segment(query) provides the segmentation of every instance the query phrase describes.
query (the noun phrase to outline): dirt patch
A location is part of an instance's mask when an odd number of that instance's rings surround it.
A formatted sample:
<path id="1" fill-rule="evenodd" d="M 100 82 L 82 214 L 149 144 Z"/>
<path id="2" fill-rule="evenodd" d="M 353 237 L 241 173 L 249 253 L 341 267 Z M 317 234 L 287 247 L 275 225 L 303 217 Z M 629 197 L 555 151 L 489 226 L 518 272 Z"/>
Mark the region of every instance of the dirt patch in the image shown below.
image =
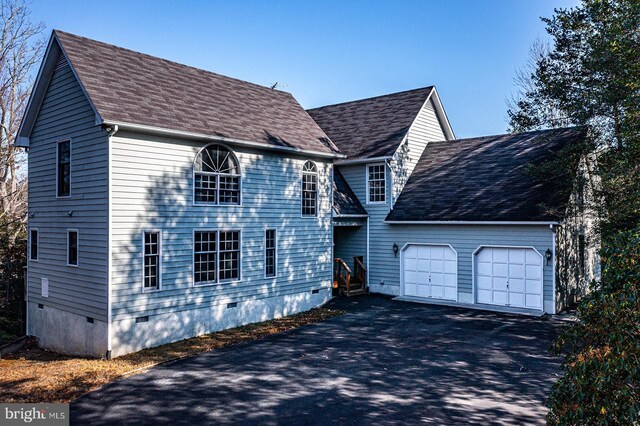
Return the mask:
<path id="1" fill-rule="evenodd" d="M 264 337 L 328 319 L 343 314 L 344 311 L 319 307 L 310 311 L 278 319 L 235 328 L 180 341 L 122 356 L 111 360 L 82 358 L 64 355 L 38 348 L 32 344 L 0 361 L 0 402 L 68 402 L 83 394 L 122 377 L 138 374 L 157 364 L 189 356 L 219 348 Z"/>

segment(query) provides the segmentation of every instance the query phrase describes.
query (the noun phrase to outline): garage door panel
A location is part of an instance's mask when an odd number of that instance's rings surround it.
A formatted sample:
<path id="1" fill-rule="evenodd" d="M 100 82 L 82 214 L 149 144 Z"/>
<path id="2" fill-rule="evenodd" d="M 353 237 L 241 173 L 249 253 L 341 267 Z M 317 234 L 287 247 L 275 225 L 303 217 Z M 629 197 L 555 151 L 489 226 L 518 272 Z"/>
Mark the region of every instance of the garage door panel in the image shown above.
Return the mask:
<path id="1" fill-rule="evenodd" d="M 410 283 L 414 284 L 418 282 L 417 277 L 417 272 L 409 270 L 405 270 L 404 273 L 404 277 L 405 283 Z"/>
<path id="2" fill-rule="evenodd" d="M 446 299 L 456 300 L 457 298 L 457 288 L 455 287 L 444 287 L 445 292 L 444 297 Z"/>
<path id="3" fill-rule="evenodd" d="M 540 255 L 533 250 L 529 249 L 530 250 L 526 250 L 526 263 L 536 265 L 540 264 L 541 260 L 541 259 Z"/>
<path id="4" fill-rule="evenodd" d="M 514 292 L 524 293 L 525 291 L 525 280 L 523 279 L 510 278 L 508 283 L 509 287 L 509 291 Z"/>
<path id="5" fill-rule="evenodd" d="M 539 265 L 527 265 L 526 268 L 526 277 L 528 278 L 537 279 L 541 278 L 541 270 Z"/>
<path id="6" fill-rule="evenodd" d="M 417 296 L 418 294 L 418 290 L 417 285 L 411 283 L 405 282 L 404 286 L 405 292 L 406 295 L 411 296 Z"/>
<path id="7" fill-rule="evenodd" d="M 476 253 L 474 261 L 475 269 L 475 279 L 476 302 L 481 303 L 536 309 L 542 309 L 543 290 L 542 273 L 542 259 L 535 250 L 528 248 L 512 248 L 484 247 Z"/>
<path id="8" fill-rule="evenodd" d="M 525 269 L 524 265 L 520 264 L 509 264 L 508 270 L 509 274 L 508 272 L 509 277 L 525 277 Z"/>
<path id="9" fill-rule="evenodd" d="M 521 293 L 510 292 L 508 297 L 509 303 L 510 306 L 521 307 L 525 307 L 525 294 Z"/>
<path id="10" fill-rule="evenodd" d="M 493 304 L 499 304 L 506 305 L 508 302 L 508 293 L 505 291 L 495 291 L 495 290 L 491 293 L 493 293 Z"/>
<path id="11" fill-rule="evenodd" d="M 542 283 L 538 280 L 525 280 L 526 285 L 525 289 L 527 293 L 540 294 L 542 294 Z"/>
<path id="12" fill-rule="evenodd" d="M 418 259 L 423 260 L 429 260 L 430 258 L 430 251 L 428 247 L 418 246 L 417 249 L 417 255 Z"/>
<path id="13" fill-rule="evenodd" d="M 478 303 L 486 303 L 488 304 L 492 303 L 492 291 L 490 290 L 478 289 L 477 293 L 477 297 Z"/>
<path id="14" fill-rule="evenodd" d="M 457 272 L 457 268 L 456 261 L 454 260 L 447 260 L 444 265 L 444 269 L 445 273 L 452 274 L 456 274 Z"/>
<path id="15" fill-rule="evenodd" d="M 432 272 L 431 277 L 431 286 L 436 285 L 440 286 L 444 285 L 444 275 L 441 273 L 436 273 Z"/>
<path id="16" fill-rule="evenodd" d="M 445 274 L 444 278 L 444 282 L 447 287 L 451 287 L 456 288 L 457 286 L 457 276 L 454 274 Z"/>
<path id="17" fill-rule="evenodd" d="M 525 297 L 526 307 L 535 307 L 542 306 L 542 296 L 540 295 L 530 294 L 526 294 Z"/>
<path id="18" fill-rule="evenodd" d="M 477 272 L 479 275 L 486 276 L 491 276 L 492 274 L 492 264 L 489 262 L 484 262 L 478 261 L 477 264 Z"/>
<path id="19" fill-rule="evenodd" d="M 478 275 L 476 284 L 478 289 L 489 290 L 491 290 L 493 286 L 492 285 L 492 278 L 489 276 L 479 276 Z"/>
<path id="20" fill-rule="evenodd" d="M 494 276 L 507 277 L 508 275 L 508 265 L 505 263 L 493 263 L 493 266 L 492 273 Z"/>

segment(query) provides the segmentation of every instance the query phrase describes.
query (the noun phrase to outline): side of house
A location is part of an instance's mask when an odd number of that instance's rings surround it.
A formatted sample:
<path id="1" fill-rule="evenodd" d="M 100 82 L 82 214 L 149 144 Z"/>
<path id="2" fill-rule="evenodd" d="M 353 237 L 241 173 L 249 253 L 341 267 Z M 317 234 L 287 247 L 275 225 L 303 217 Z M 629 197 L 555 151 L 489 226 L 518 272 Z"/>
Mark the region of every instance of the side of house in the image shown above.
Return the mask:
<path id="1" fill-rule="evenodd" d="M 306 310 L 326 302 L 331 296 L 331 258 L 332 254 L 331 197 L 332 166 L 330 160 L 222 144 L 119 132 L 111 138 L 111 214 L 112 242 L 111 299 L 113 351 L 114 356 L 148 347 L 243 324 L 265 320 Z M 222 152 L 238 163 L 232 174 L 219 174 L 219 201 L 200 199 L 199 157 L 204 156 L 205 164 Z M 306 213 L 303 208 L 303 179 L 315 180 L 315 211 Z M 215 173 L 202 176 L 217 177 Z M 202 195 L 213 195 L 211 190 Z"/>
<path id="2" fill-rule="evenodd" d="M 94 112 L 64 55 L 60 54 L 58 46 L 54 44 L 42 69 L 51 72 L 50 78 L 40 88 L 42 98 L 38 113 L 34 114 L 29 144 L 28 167 L 29 191 L 29 218 L 28 222 L 29 240 L 27 292 L 28 306 L 28 334 L 37 336 L 44 347 L 75 353 L 104 355 L 107 349 L 108 333 L 108 261 L 108 133 L 96 125 Z"/>

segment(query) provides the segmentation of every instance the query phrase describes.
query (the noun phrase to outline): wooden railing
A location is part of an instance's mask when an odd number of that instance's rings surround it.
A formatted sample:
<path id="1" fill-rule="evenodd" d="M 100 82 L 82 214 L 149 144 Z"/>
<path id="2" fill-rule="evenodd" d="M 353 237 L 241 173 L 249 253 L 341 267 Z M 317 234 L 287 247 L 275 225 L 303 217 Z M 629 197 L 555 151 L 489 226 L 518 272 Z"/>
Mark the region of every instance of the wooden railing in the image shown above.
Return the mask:
<path id="1" fill-rule="evenodd" d="M 357 278 L 362 284 L 363 288 L 366 288 L 367 284 L 367 276 L 366 269 L 364 265 L 362 256 L 354 257 L 354 273 Z"/>
<path id="2" fill-rule="evenodd" d="M 342 258 L 334 258 L 334 282 L 336 283 L 341 295 L 349 296 L 366 293 L 367 288 L 366 283 L 366 269 L 363 262 L 363 257 L 354 257 L 354 267 L 353 272 Z"/>

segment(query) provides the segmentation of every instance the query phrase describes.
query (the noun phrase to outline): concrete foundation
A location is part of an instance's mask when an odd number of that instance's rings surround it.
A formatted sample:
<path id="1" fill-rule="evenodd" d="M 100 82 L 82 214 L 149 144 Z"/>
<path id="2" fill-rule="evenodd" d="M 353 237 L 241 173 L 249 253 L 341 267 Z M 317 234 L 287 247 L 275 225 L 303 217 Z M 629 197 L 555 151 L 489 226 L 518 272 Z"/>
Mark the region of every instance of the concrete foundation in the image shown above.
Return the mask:
<path id="1" fill-rule="evenodd" d="M 281 317 L 305 311 L 324 304 L 332 297 L 330 288 L 322 288 L 315 295 L 310 291 L 297 294 L 242 302 L 238 302 L 236 306 L 229 306 L 224 304 L 157 315 L 150 314 L 142 317 L 123 320 L 113 322 L 112 333 L 112 356 L 116 357 L 143 349 L 225 329 Z"/>
<path id="2" fill-rule="evenodd" d="M 39 308 L 38 303 L 28 303 L 29 327 L 27 334 L 37 336 L 40 347 L 67 354 L 97 357 L 105 357 L 107 352 L 108 330 L 107 323 L 93 318 L 93 323 L 88 321 L 87 317 L 67 312 L 44 304 Z"/>

